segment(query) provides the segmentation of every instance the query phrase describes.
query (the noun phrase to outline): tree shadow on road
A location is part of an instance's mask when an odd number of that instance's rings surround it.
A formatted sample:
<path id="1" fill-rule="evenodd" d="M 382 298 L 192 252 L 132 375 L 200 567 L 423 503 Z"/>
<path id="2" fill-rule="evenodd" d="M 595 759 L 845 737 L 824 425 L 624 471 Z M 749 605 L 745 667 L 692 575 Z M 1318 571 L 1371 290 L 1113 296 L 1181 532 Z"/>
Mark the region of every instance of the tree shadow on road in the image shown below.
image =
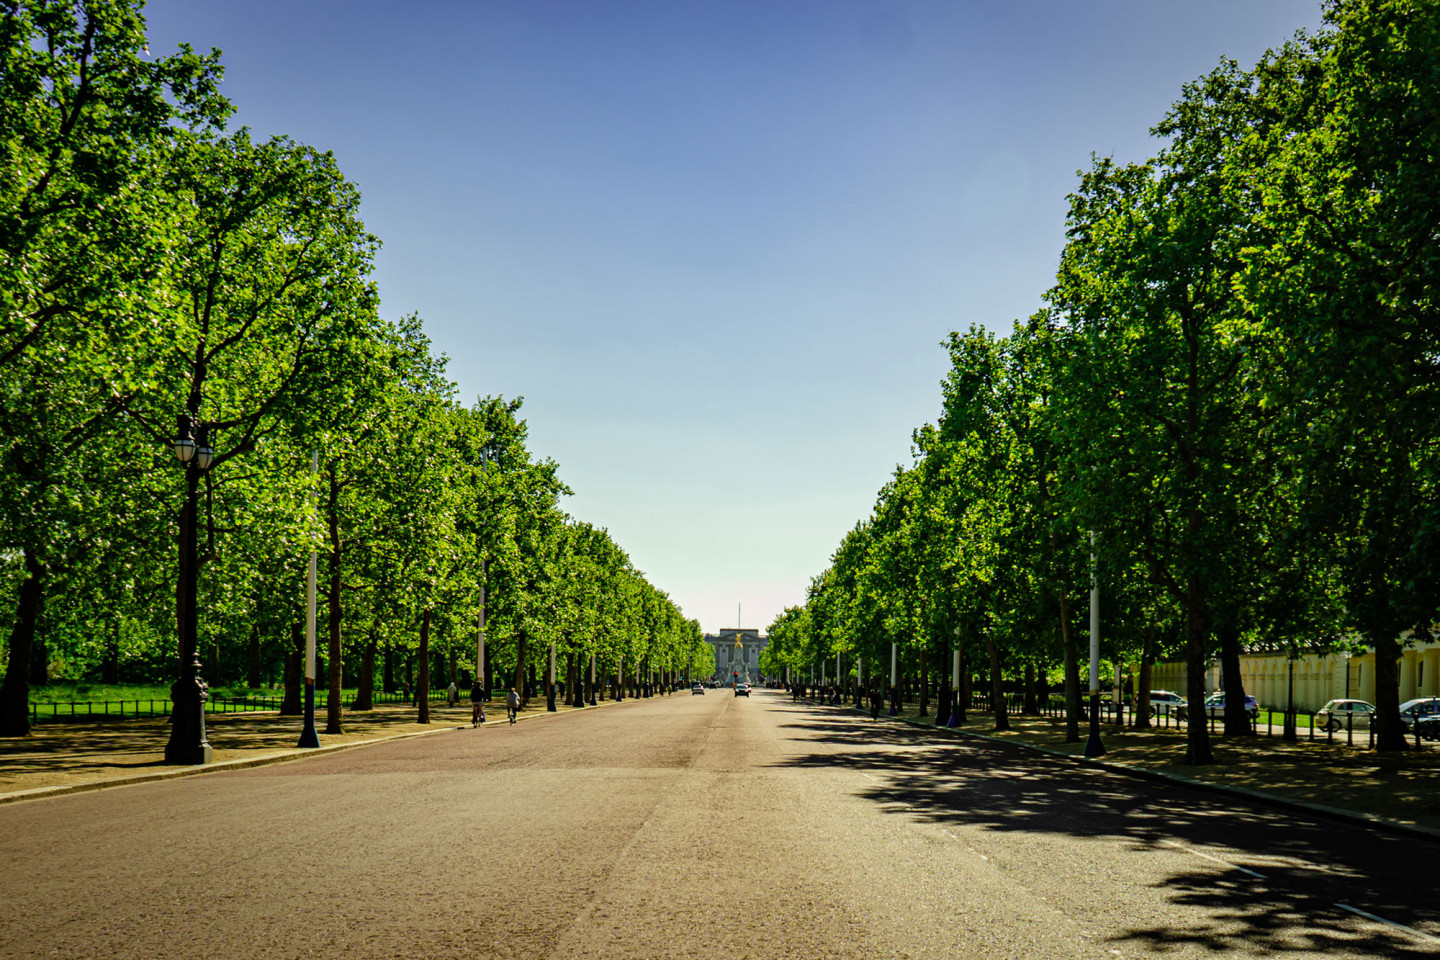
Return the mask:
<path id="1" fill-rule="evenodd" d="M 1212 920 L 1204 926 L 1125 929 L 1111 937 L 1159 956 L 1186 946 L 1218 951 L 1307 952 L 1321 955 L 1411 958 L 1437 954 L 1410 934 L 1368 924 L 1357 934 L 1357 917 L 1335 905 L 1340 901 L 1407 925 L 1435 931 L 1440 924 L 1433 867 L 1440 845 L 1211 793 L 1175 783 L 1142 780 L 1015 746 L 840 713 L 832 708 L 787 704 L 781 728 L 818 747 L 778 764 L 787 767 L 865 771 L 876 780 L 855 790 L 885 811 L 950 827 L 1115 840 L 1138 852 L 1166 847 L 1203 848 L 1224 844 L 1221 856 L 1264 874 L 1264 881 L 1213 863 L 1169 875 L 1162 884 L 1172 902 L 1199 908 Z M 1105 878 L 1094 877 L 1098 896 L 1104 896 Z"/>

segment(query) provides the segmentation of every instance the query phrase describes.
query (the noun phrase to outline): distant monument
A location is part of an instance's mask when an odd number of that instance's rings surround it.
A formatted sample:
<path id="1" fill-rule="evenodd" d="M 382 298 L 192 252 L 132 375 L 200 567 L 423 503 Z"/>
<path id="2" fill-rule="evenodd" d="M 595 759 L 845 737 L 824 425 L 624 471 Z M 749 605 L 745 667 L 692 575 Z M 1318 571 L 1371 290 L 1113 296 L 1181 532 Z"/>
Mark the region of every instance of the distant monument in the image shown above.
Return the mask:
<path id="1" fill-rule="evenodd" d="M 758 662 L 760 654 L 768 645 L 768 637 L 761 635 L 757 629 L 739 628 L 722 628 L 718 634 L 706 634 L 704 639 L 715 651 L 716 674 L 715 679 L 722 683 L 742 681 L 766 680 L 760 673 Z"/>

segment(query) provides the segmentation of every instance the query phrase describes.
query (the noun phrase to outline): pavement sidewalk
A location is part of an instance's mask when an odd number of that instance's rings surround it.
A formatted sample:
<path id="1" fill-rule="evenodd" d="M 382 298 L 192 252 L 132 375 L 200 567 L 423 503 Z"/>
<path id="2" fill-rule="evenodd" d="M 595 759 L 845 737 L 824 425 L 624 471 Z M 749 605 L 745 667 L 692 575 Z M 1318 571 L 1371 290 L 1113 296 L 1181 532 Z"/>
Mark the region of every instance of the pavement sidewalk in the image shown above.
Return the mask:
<path id="1" fill-rule="evenodd" d="M 429 725 L 416 723 L 416 707 L 406 704 L 383 704 L 370 711 L 346 712 L 343 719 L 344 734 L 324 734 L 325 715 L 316 716 L 321 748 L 297 749 L 302 719 L 265 712 L 206 715 L 207 737 L 214 751 L 212 764 L 200 766 L 165 765 L 162 754 L 169 735 L 168 721 L 162 718 L 83 723 L 46 723 L 35 726 L 28 738 L 0 738 L 0 803 L 292 760 L 388 740 L 418 736 L 470 726 L 471 707 L 467 700 L 453 707 L 432 700 Z M 487 723 L 480 730 L 508 726 L 503 698 L 497 698 L 486 706 Z M 537 698 L 521 712 L 519 722 L 549 716 L 543 698 Z M 578 709 L 557 703 L 557 714 Z M 614 701 L 604 700 L 598 706 L 612 705 Z"/>
<path id="2" fill-rule="evenodd" d="M 1076 762 L 1091 763 L 1126 774 L 1186 784 L 1440 840 L 1440 751 L 1430 750 L 1388 754 L 1320 739 L 1287 743 L 1277 737 L 1228 738 L 1218 733 L 1211 736 L 1216 763 L 1202 766 L 1184 765 L 1185 735 L 1183 728 L 1118 731 L 1114 725 L 1102 725 L 1102 740 L 1107 752 L 1102 759 L 1091 761 L 1083 757 L 1087 727 L 1082 725 L 1080 742 L 1065 742 L 1065 722 L 1044 717 L 1010 715 L 1010 731 L 997 731 L 992 714 L 970 712 L 965 723 L 955 728 L 935 728 L 933 711 L 923 718 L 913 702 L 895 719 L 934 731 L 1015 744 Z"/>

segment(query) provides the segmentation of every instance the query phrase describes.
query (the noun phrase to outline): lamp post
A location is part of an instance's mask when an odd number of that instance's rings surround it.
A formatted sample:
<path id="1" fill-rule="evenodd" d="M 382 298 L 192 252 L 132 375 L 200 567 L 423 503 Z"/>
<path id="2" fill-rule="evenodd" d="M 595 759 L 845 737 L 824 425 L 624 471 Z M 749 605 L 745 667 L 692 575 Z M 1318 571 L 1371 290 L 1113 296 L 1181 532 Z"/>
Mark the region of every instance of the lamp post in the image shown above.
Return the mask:
<path id="1" fill-rule="evenodd" d="M 1106 752 L 1100 735 L 1099 650 L 1100 629 L 1099 608 L 1099 590 L 1095 567 L 1094 536 L 1093 529 L 1090 533 L 1091 548 L 1090 559 L 1092 586 L 1090 594 L 1090 675 L 1089 679 L 1090 697 L 1090 724 L 1089 735 L 1083 755 L 1088 758 L 1103 756 Z"/>
<path id="2" fill-rule="evenodd" d="M 1297 720 L 1294 707 L 1294 666 L 1299 654 L 1293 644 L 1289 649 L 1287 656 L 1288 676 L 1287 705 L 1282 733 L 1282 740 L 1293 742 L 1297 740 Z"/>
<path id="3" fill-rule="evenodd" d="M 488 559 L 483 559 L 479 597 L 478 630 L 475 680 L 481 687 L 481 693 L 483 700 L 488 701 L 490 697 L 490 688 L 486 675 L 486 582 L 488 575 Z"/>
<path id="4" fill-rule="evenodd" d="M 547 712 L 557 712 L 556 699 L 556 645 L 552 642 L 549 647 L 549 658 L 546 681 L 547 689 Z"/>
<path id="5" fill-rule="evenodd" d="M 893 717 L 899 714 L 898 665 L 898 644 L 892 642 L 892 650 L 890 676 L 891 702 L 888 715 Z"/>
<path id="6" fill-rule="evenodd" d="M 201 678 L 197 639 L 198 625 L 197 594 L 198 575 L 197 540 L 198 512 L 198 491 L 201 474 L 211 465 L 214 453 L 209 443 L 209 426 L 186 413 L 178 418 L 174 449 L 177 457 L 185 467 L 186 492 L 179 523 L 179 555 L 177 589 L 178 676 L 171 688 L 173 706 L 171 733 L 165 751 L 165 761 L 169 764 L 197 765 L 211 762 L 212 750 L 206 736 L 204 709 L 208 698 L 208 688 Z"/>
<path id="7" fill-rule="evenodd" d="M 593 706 L 597 706 L 596 693 L 596 653 L 593 648 L 590 653 L 589 664 L 588 705 Z"/>
<path id="8" fill-rule="evenodd" d="M 953 653 L 952 674 L 953 702 L 947 726 L 952 727 L 958 727 L 963 717 L 964 704 L 961 696 L 960 679 L 960 648 L 959 644 L 960 628 L 955 628 L 956 644 Z"/>
<path id="9" fill-rule="evenodd" d="M 298 748 L 318 748 L 320 744 L 315 724 L 316 650 L 316 608 L 317 552 L 312 548 L 308 561 L 306 603 L 306 641 L 305 684 L 302 733 L 297 744 Z M 311 477 L 318 472 L 318 450 L 312 454 Z M 318 499 L 318 491 L 311 496 Z"/>

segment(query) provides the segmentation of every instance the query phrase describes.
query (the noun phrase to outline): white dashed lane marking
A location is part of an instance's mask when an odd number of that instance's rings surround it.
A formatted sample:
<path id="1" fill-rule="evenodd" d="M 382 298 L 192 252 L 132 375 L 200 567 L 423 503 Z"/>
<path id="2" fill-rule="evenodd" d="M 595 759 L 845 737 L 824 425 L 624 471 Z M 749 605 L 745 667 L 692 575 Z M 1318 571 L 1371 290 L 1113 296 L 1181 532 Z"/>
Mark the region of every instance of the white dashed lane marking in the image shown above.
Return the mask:
<path id="1" fill-rule="evenodd" d="M 1238 871 L 1257 879 L 1264 880 L 1268 878 L 1264 875 L 1259 873 L 1205 853 L 1177 842 L 1168 841 L 1160 841 L 1165 845 Z"/>
<path id="2" fill-rule="evenodd" d="M 1335 906 L 1370 920 L 1398 929 L 1418 938 L 1433 943 L 1440 944 L 1440 938 L 1422 932 L 1413 928 L 1381 917 L 1369 912 L 1347 904 L 1336 902 Z"/>

